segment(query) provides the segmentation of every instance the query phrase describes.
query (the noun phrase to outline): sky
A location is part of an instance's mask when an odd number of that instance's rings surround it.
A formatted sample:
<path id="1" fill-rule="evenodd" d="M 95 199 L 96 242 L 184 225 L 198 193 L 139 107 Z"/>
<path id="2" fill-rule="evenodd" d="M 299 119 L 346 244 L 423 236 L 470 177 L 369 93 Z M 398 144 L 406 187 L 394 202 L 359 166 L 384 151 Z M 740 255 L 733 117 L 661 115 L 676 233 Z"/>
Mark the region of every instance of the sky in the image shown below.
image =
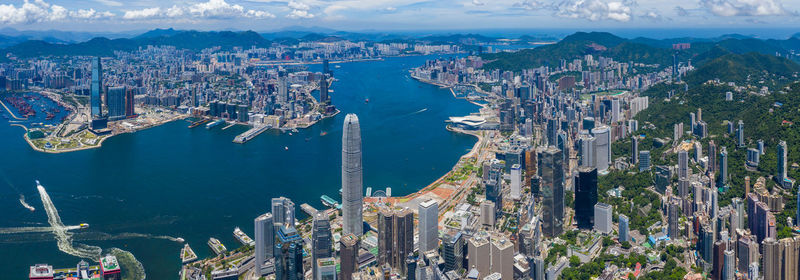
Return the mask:
<path id="1" fill-rule="evenodd" d="M 785 28 L 800 27 L 800 0 L 287 0 L 191 0 L 169 1 L 147 0 L 0 0 L 0 28 L 10 27 L 20 30 L 60 30 L 106 32 L 167 28 L 203 30 L 241 30 L 272 31 L 297 26 L 317 26 L 339 30 L 356 31 L 501 29 L 506 28 L 526 29 L 549 28 L 591 29 L 604 28 Z"/>

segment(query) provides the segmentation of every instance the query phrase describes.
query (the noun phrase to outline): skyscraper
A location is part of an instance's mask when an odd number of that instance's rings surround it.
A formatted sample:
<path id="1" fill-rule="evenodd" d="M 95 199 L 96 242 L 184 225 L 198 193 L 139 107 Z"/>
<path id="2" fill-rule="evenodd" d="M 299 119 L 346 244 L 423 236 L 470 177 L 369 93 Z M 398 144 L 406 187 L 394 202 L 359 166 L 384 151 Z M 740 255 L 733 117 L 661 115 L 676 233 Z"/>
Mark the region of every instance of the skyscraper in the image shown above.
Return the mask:
<path id="1" fill-rule="evenodd" d="M 619 241 L 622 242 L 628 241 L 630 240 L 629 231 L 629 218 L 623 214 L 619 214 Z"/>
<path id="2" fill-rule="evenodd" d="M 780 186 L 785 186 L 785 182 L 787 178 L 787 162 L 788 154 L 787 143 L 784 141 L 780 141 L 777 147 L 777 179 Z"/>
<path id="3" fill-rule="evenodd" d="M 764 280 L 777 280 L 781 279 L 781 273 L 780 269 L 781 265 L 781 259 L 780 261 L 781 253 L 780 246 L 777 240 L 773 238 L 767 238 L 762 241 L 763 259 L 763 264 Z"/>
<path id="4" fill-rule="evenodd" d="M 631 158 L 630 163 L 634 165 L 637 164 L 638 160 L 638 137 L 636 136 L 632 136 L 631 140 Z"/>
<path id="5" fill-rule="evenodd" d="M 668 208 L 668 235 L 670 239 L 674 240 L 678 239 L 680 230 L 679 229 L 679 219 L 680 213 L 678 204 L 673 202 L 674 203 L 669 203 Z"/>
<path id="6" fill-rule="evenodd" d="M 463 268 L 464 250 L 464 243 L 465 241 L 461 231 L 446 234 L 444 240 L 443 238 L 442 254 L 441 254 L 445 262 L 444 267 L 445 271 L 458 270 Z"/>
<path id="7" fill-rule="evenodd" d="M 438 216 L 439 212 L 438 207 L 438 202 L 435 200 L 429 200 L 419 204 L 418 208 L 419 222 L 419 252 L 425 252 L 439 248 L 438 247 Z"/>
<path id="8" fill-rule="evenodd" d="M 315 280 L 337 280 L 336 265 L 336 259 L 331 257 L 326 258 L 322 258 L 318 259 L 314 264 L 318 271 L 315 275 Z"/>
<path id="9" fill-rule="evenodd" d="M 294 227 L 295 217 L 295 204 L 289 199 L 285 197 L 280 197 L 278 198 L 274 198 L 271 200 L 272 204 L 272 215 L 275 223 L 281 223 L 287 226 Z"/>
<path id="10" fill-rule="evenodd" d="M 542 198 L 542 231 L 548 237 L 554 237 L 560 235 L 563 230 L 564 212 L 564 206 L 563 163 L 560 150 L 552 146 L 545 148 L 541 148 L 538 153 L 539 164 L 539 168 L 541 175 L 541 185 L 540 194 Z"/>
<path id="11" fill-rule="evenodd" d="M 512 164 L 510 172 L 511 180 L 510 197 L 515 200 L 521 200 L 521 191 L 522 179 L 521 168 L 520 164 Z"/>
<path id="12" fill-rule="evenodd" d="M 688 162 L 689 160 L 688 152 L 684 150 L 680 150 L 678 153 L 678 177 L 679 179 L 684 178 L 688 178 L 689 174 Z"/>
<path id="13" fill-rule="evenodd" d="M 577 222 L 578 228 L 585 229 L 592 229 L 594 222 L 594 207 L 597 202 L 598 195 L 597 192 L 597 168 L 581 167 L 578 170 L 578 175 L 576 179 L 574 188 L 575 190 L 575 218 Z"/>
<path id="14" fill-rule="evenodd" d="M 111 87 L 108 89 L 107 96 L 108 118 L 111 120 L 117 120 L 126 118 L 125 109 L 125 101 L 127 89 L 123 85 L 118 87 Z"/>
<path id="15" fill-rule="evenodd" d="M 332 246 L 333 239 L 332 237 L 330 223 L 327 215 L 322 211 L 315 213 L 313 218 L 312 241 L 312 257 L 313 273 L 316 278 L 320 277 L 320 269 L 317 265 L 318 260 L 325 258 L 329 258 L 333 257 Z"/>
<path id="16" fill-rule="evenodd" d="M 737 143 L 738 147 L 743 147 L 745 146 L 744 137 L 744 125 L 742 120 L 739 120 L 738 125 L 737 134 L 736 132 L 737 139 Z"/>
<path id="17" fill-rule="evenodd" d="M 610 233 L 612 230 L 612 208 L 610 205 L 603 203 L 598 203 L 594 205 L 594 230 L 606 234 Z"/>
<path id="18" fill-rule="evenodd" d="M 125 115 L 126 117 L 130 117 L 135 115 L 134 103 L 135 103 L 134 91 L 130 88 L 126 90 L 125 97 Z"/>
<path id="19" fill-rule="evenodd" d="M 103 74 L 102 65 L 100 57 L 95 57 L 92 59 L 91 86 L 91 94 L 90 98 L 91 106 L 91 115 L 92 119 L 98 118 L 103 116 L 102 111 L 102 97 L 101 97 L 103 89 Z"/>
<path id="20" fill-rule="evenodd" d="M 345 234 L 340 240 L 340 269 L 339 280 L 352 280 L 352 274 L 357 271 L 358 267 L 358 262 L 360 243 L 360 239 L 356 236 L 352 234 Z"/>
<path id="21" fill-rule="evenodd" d="M 485 276 L 490 274 L 491 263 L 490 246 L 489 240 L 480 236 L 474 236 L 468 240 L 468 248 L 467 252 L 468 256 L 468 264 L 470 269 L 474 268 L 478 270 L 480 276 Z"/>
<path id="22" fill-rule="evenodd" d="M 650 162 L 650 151 L 646 150 L 647 151 L 639 151 L 639 171 L 641 172 L 645 171 L 649 171 L 651 167 Z"/>
<path id="23" fill-rule="evenodd" d="M 300 280 L 304 279 L 303 262 L 303 239 L 293 226 L 281 226 L 276 233 L 276 243 L 274 247 L 275 269 L 276 280 Z"/>
<path id="24" fill-rule="evenodd" d="M 362 183 L 363 175 L 360 126 L 358 118 L 355 114 L 348 114 L 345 119 L 343 128 L 342 145 L 342 185 L 343 191 L 342 195 L 343 201 L 342 209 L 343 221 L 343 231 L 345 234 L 350 233 L 360 236 L 363 232 L 363 220 L 362 215 L 363 199 L 362 195 L 363 187 Z"/>
<path id="25" fill-rule="evenodd" d="M 716 145 L 713 140 L 710 140 L 708 146 L 708 170 L 709 174 L 714 174 L 717 170 L 717 163 L 716 159 L 717 153 Z"/>
<path id="26" fill-rule="evenodd" d="M 379 209 L 378 226 L 378 240 L 379 254 L 378 261 L 379 265 L 388 265 L 400 271 L 401 275 L 406 275 L 406 271 L 405 260 L 409 253 L 413 252 L 414 247 L 413 245 L 414 233 L 413 214 L 407 209 L 396 211 L 388 209 Z"/>
<path id="27" fill-rule="evenodd" d="M 274 235 L 275 231 L 274 230 L 273 217 L 271 213 L 266 213 L 254 219 L 255 247 L 254 249 L 255 253 L 255 270 L 258 275 L 264 275 L 263 266 L 266 261 L 273 258 L 274 255 L 273 246 L 275 238 Z"/>
<path id="28" fill-rule="evenodd" d="M 724 252 L 723 267 L 721 279 L 728 280 L 735 280 L 735 264 L 736 260 L 732 248 L 730 248 Z"/>
<path id="29" fill-rule="evenodd" d="M 608 126 L 602 126 L 591 130 L 596 139 L 595 138 L 594 144 L 595 142 L 594 153 L 595 165 L 600 173 L 608 169 L 610 161 L 610 147 L 611 141 L 610 134 L 610 130 Z"/>
<path id="30" fill-rule="evenodd" d="M 720 176 L 719 181 L 722 186 L 727 185 L 729 177 L 728 170 L 728 153 L 726 147 L 723 146 L 721 149 L 719 161 L 719 168 Z"/>
<path id="31" fill-rule="evenodd" d="M 329 80 L 328 82 L 327 74 L 323 73 L 323 74 L 320 81 L 319 80 L 320 90 L 320 97 L 319 102 L 322 103 L 327 103 L 329 98 Z"/>

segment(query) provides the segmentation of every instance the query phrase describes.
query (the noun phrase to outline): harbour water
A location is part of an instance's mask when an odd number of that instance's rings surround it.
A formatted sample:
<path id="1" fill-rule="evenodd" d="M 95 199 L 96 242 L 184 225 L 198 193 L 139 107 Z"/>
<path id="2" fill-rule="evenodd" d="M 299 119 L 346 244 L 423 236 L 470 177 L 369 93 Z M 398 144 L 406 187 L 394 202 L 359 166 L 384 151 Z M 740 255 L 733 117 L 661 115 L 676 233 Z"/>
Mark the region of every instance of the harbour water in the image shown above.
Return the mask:
<path id="1" fill-rule="evenodd" d="M 324 208 L 319 198 L 323 193 L 339 201 L 341 150 L 341 127 L 346 113 L 357 113 L 361 122 L 364 160 L 364 185 L 376 190 L 391 187 L 394 195 L 407 194 L 422 188 L 448 171 L 475 142 L 474 137 L 447 132 L 444 121 L 450 116 L 461 116 L 477 111 L 477 106 L 452 97 L 450 91 L 415 81 L 409 77 L 407 69 L 421 65 L 433 55 L 339 64 L 340 68 L 332 68 L 337 79 L 333 86 L 332 100 L 343 113 L 292 134 L 268 131 L 242 145 L 231 142 L 234 137 L 248 129 L 244 126 L 187 129 L 187 121 L 178 121 L 135 133 L 116 136 L 104 142 L 101 148 L 61 154 L 47 154 L 33 151 L 22 138 L 23 129 L 7 125 L 8 120 L 0 120 L 0 152 L 3 156 L 0 167 L 0 228 L 50 226 L 34 181 L 41 180 L 64 225 L 90 224 L 91 228 L 73 231 L 72 241 L 105 249 L 115 247 L 131 252 L 143 265 L 149 279 L 175 279 L 181 263 L 179 253 L 183 245 L 175 241 L 174 237 L 182 237 L 193 247 L 200 258 L 212 255 L 205 243 L 211 236 L 226 244 L 237 244 L 231 232 L 238 225 L 244 233 L 253 236 L 253 218 L 269 210 L 269 198 L 279 196 L 289 197 L 298 205 L 305 202 L 318 209 Z M 26 279 L 29 265 L 47 262 L 56 267 L 72 267 L 81 259 L 59 251 L 54 234 L 46 232 L 0 234 L 0 264 L 9 279 Z M 36 210 L 32 212 L 18 202 L 21 193 Z M 319 65 L 311 65 L 309 71 L 319 71 Z"/>

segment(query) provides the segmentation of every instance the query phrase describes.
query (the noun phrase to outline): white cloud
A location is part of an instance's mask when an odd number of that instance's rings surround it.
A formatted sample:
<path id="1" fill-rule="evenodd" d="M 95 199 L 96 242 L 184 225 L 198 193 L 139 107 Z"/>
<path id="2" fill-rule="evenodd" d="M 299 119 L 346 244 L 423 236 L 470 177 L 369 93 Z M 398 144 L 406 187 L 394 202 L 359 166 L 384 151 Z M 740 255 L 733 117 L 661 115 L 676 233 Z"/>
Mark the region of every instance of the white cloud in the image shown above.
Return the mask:
<path id="1" fill-rule="evenodd" d="M 288 2 L 288 6 L 292 11 L 285 17 L 293 19 L 308 19 L 316 16 L 308 11 L 312 8 L 308 4 L 307 3 L 291 0 Z"/>
<path id="2" fill-rule="evenodd" d="M 306 18 L 306 19 L 315 17 L 314 16 L 314 15 L 304 10 L 293 10 L 286 16 L 289 18 L 293 19 L 297 19 Z"/>
<path id="3" fill-rule="evenodd" d="M 731 16 L 780 16 L 793 14 L 785 9 L 779 1 L 775 0 L 701 0 L 701 5 L 714 15 L 730 17 Z"/>
<path id="4" fill-rule="evenodd" d="M 478 0 L 472 0 L 472 4 L 476 6 L 482 6 L 486 4 Z"/>
<path id="5" fill-rule="evenodd" d="M 632 16 L 631 3 L 616 1 L 590 0 L 569 0 L 563 2 L 556 7 L 558 16 L 569 18 L 586 19 L 591 21 L 612 20 L 623 22 L 631 21 Z"/>
<path id="6" fill-rule="evenodd" d="M 108 11 L 102 12 L 98 12 L 91 8 L 86 10 L 82 9 L 74 11 L 73 11 L 69 13 L 70 17 L 77 19 L 86 19 L 84 20 L 97 19 L 110 18 L 115 16 L 114 14 Z"/>
<path id="7" fill-rule="evenodd" d="M 242 17 L 253 18 L 274 18 L 274 15 L 267 11 L 247 9 L 240 5 L 227 3 L 225 0 L 210 0 L 207 2 L 202 2 L 184 6 L 173 5 L 171 8 L 162 8 L 156 7 L 137 10 L 127 10 L 123 16 L 124 19 L 132 20 L 177 18 L 187 16 L 193 18 L 225 19 Z"/>
<path id="8" fill-rule="evenodd" d="M 536 10 L 546 8 L 549 6 L 542 2 L 537 0 L 523 0 L 525 1 L 518 2 L 513 4 L 513 7 L 524 8 L 522 9 L 531 10 Z"/>
<path id="9" fill-rule="evenodd" d="M 74 13 L 61 6 L 48 3 L 42 0 L 24 0 L 24 3 L 18 7 L 12 4 L 0 4 L 0 24 L 28 24 L 44 22 L 59 21 L 65 20 L 71 17 Z"/>
<path id="10" fill-rule="evenodd" d="M 118 7 L 124 5 L 120 2 L 112 0 L 96 0 L 94 1 L 107 6 Z"/>

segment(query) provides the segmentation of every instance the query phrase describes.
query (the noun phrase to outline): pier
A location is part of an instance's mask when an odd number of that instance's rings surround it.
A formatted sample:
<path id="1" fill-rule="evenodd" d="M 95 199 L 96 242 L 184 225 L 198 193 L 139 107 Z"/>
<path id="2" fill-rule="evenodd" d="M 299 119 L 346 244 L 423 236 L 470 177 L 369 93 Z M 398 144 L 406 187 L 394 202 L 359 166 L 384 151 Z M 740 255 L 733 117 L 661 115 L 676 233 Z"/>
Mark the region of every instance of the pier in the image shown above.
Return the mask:
<path id="1" fill-rule="evenodd" d="M 204 118 L 204 119 L 199 120 L 192 123 L 187 127 L 189 128 L 194 128 L 198 126 L 209 122 L 212 119 L 208 119 Z"/>
<path id="2" fill-rule="evenodd" d="M 236 227 L 233 232 L 234 237 L 243 245 L 248 246 L 255 246 L 255 241 L 248 236 L 238 227 Z"/>
<path id="3" fill-rule="evenodd" d="M 197 255 L 195 253 L 192 249 L 188 244 L 185 244 L 183 248 L 182 250 L 181 248 L 181 258 L 182 264 L 185 264 L 190 263 L 198 259 Z"/>
<path id="4" fill-rule="evenodd" d="M 301 209 L 307 214 L 313 217 L 317 212 L 318 214 L 318 210 L 306 203 L 302 203 L 304 204 L 301 204 Z"/>
<path id="5" fill-rule="evenodd" d="M 257 126 L 250 129 L 235 137 L 233 141 L 235 143 L 242 144 L 252 139 L 256 136 L 262 133 L 271 127 L 267 126 Z"/>

